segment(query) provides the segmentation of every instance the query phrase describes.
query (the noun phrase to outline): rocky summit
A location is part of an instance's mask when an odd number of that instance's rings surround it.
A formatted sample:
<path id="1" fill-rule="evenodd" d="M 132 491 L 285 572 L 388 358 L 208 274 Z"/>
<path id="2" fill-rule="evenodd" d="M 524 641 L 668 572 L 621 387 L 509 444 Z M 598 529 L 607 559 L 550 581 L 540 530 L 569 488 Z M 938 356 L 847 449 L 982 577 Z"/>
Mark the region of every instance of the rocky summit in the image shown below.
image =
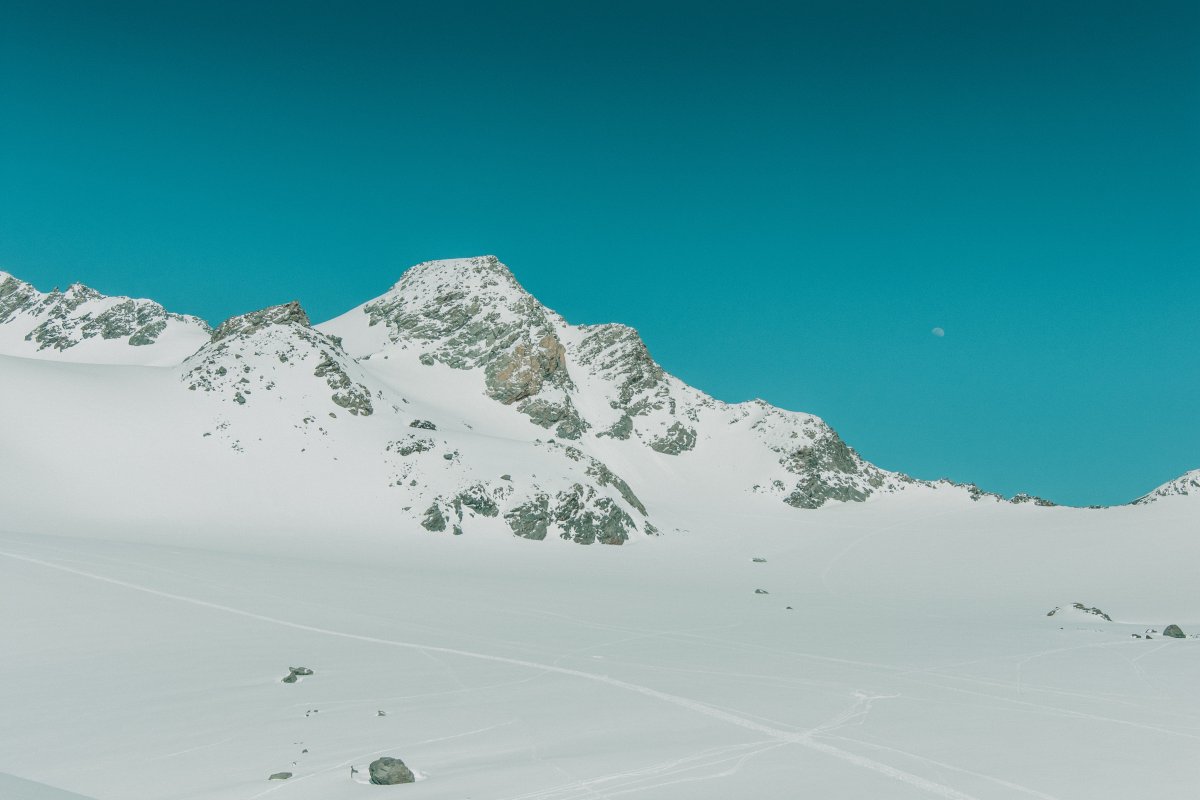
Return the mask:
<path id="1" fill-rule="evenodd" d="M 1011 502 L 1042 506 L 1048 502 L 1022 494 L 1010 501 L 972 486 L 921 480 L 868 463 L 826 423 L 813 415 L 778 409 L 760 400 L 728 404 L 680 381 L 659 365 L 636 330 L 620 324 L 572 325 L 528 293 L 500 260 L 489 256 L 422 263 L 407 270 L 388 292 L 317 326 L 296 300 L 235 316 L 212 329 L 200 319 L 167 311 L 153 301 L 107 297 L 80 284 L 47 293 L 0 272 L 0 356 L 10 356 L 7 384 L 53 406 L 62 427 L 49 456 L 58 480 L 72 480 L 91 498 L 87 518 L 138 526 L 168 514 L 200 529 L 249 524 L 275 528 L 313 526 L 422 530 L 431 535 L 485 535 L 612 545 L 682 531 L 681 512 L 737 509 L 748 518 L 765 511 L 795 513 L 904 493 L 942 493 L 976 504 Z M 27 495 L 14 483 L 5 502 L 12 513 L 37 517 Z M 1186 476 L 1138 502 L 1194 490 L 1195 478 Z M 53 379 L 37 364 L 56 361 Z"/>

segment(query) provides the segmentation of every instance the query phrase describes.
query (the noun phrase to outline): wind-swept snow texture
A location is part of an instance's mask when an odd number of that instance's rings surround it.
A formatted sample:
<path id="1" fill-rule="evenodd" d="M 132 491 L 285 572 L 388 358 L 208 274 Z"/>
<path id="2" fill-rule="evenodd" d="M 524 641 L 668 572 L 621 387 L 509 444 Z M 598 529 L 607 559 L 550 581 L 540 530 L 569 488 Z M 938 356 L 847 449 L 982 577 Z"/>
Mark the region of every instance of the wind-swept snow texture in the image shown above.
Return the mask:
<path id="1" fill-rule="evenodd" d="M 296 302 L 241 315 L 215 329 L 145 301 L 112 300 L 78 286 L 56 296 L 0 275 L 0 687 L 0 798 L 349 800 L 382 796 L 548 800 L 621 797 L 672 798 L 1193 798 L 1200 783 L 1200 595 L 1195 590 L 1200 504 L 1186 475 L 1134 505 L 1096 511 L 1006 502 L 975 487 L 920 481 L 867 464 L 818 418 L 756 403 L 722 404 L 665 373 L 629 327 L 570 325 L 529 296 L 494 258 L 419 264 L 383 296 L 315 328 Z M 367 765 L 383 755 L 402 758 L 419 780 L 394 788 L 369 785 Z M 138 312 L 166 324 L 149 344 L 131 341 Z M 313 671 L 290 685 L 280 680 L 301 665 Z M 1161 635 L 1173 623 L 1185 638 Z"/>

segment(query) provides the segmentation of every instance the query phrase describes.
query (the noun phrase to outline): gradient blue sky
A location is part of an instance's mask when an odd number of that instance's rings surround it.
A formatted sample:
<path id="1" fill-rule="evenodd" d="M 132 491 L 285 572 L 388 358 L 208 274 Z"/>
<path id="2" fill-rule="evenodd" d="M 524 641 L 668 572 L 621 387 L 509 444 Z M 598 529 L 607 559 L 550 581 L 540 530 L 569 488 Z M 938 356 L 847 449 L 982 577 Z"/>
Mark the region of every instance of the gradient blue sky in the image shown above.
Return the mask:
<path id="1" fill-rule="evenodd" d="M 667 370 L 726 401 L 753 398 L 822 415 L 864 456 L 885 467 L 1079 504 L 1123 502 L 1200 463 L 1200 3 L 1010 2 L 632 3 L 74 2 L 3 0 L 0 17 L 0 266 L 46 289 L 79 280 L 108 293 L 145 296 L 211 320 L 297 297 L 321 320 L 385 291 L 407 265 L 432 258 L 494 253 L 544 302 L 574 322 L 622 321 L 637 327 Z"/>

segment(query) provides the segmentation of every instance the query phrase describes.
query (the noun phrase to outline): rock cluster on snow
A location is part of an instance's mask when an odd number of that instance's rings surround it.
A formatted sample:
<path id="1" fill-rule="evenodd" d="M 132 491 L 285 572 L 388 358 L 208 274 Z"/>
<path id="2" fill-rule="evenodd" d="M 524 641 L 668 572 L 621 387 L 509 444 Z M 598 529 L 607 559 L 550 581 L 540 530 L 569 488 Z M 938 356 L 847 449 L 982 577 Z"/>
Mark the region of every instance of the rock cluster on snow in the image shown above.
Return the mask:
<path id="1" fill-rule="evenodd" d="M 302 666 L 300 667 L 289 667 L 289 674 L 282 679 L 281 682 L 290 684 L 297 682 L 299 677 L 309 676 L 313 674 L 313 670 Z"/>

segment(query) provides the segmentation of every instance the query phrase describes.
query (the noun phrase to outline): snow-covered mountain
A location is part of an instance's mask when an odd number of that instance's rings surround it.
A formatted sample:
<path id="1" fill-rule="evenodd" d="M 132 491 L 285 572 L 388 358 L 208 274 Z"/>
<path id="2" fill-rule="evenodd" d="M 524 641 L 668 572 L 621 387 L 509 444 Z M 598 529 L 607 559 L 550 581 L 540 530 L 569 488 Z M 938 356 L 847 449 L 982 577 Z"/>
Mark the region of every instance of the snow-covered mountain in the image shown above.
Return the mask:
<path id="1" fill-rule="evenodd" d="M 0 271 L 0 354 L 88 363 L 149 364 L 173 364 L 193 352 L 210 336 L 209 326 L 199 318 L 170 313 L 154 301 L 106 296 L 77 282 L 63 292 L 56 289 L 46 294 L 5 272 Z"/>
<path id="2" fill-rule="evenodd" d="M 1003 499 L 972 486 L 918 480 L 867 463 L 819 417 L 775 408 L 761 401 L 725 404 L 669 375 L 652 357 L 636 331 L 620 324 L 573 326 L 524 291 L 507 267 L 491 256 L 423 263 L 408 270 L 387 293 L 317 327 L 296 301 L 238 316 L 212 330 L 196 318 L 169 313 L 152 301 L 105 297 L 81 285 L 45 294 L 5 273 L 0 284 L 0 353 L 25 358 L 0 361 L 9 392 L 7 414 L 34 423 L 0 433 L 0 444 L 36 465 L 7 482 L 4 500 L 16 513 L 70 472 L 96 495 L 90 512 L 135 522 L 180 513 L 203 527 L 239 520 L 267 526 L 332 520 L 372 528 L 419 525 L 431 531 L 508 533 L 534 540 L 554 536 L 581 543 L 618 543 L 679 528 L 679 512 L 697 507 L 763 509 L 781 504 L 804 510 L 903 492 L 943 493 L 996 503 Z M 46 427 L 72 434 L 47 444 Z M 1020 494 L 1012 502 L 1046 502 Z M 28 359 L 60 362 L 39 366 Z"/>
<path id="3" fill-rule="evenodd" d="M 1193 496 L 1200 497 L 1200 468 L 1186 473 L 1157 487 L 1145 495 L 1137 499 L 1132 503 L 1141 505 L 1154 502 L 1163 498 L 1186 496 Z"/>
<path id="4" fill-rule="evenodd" d="M 666 374 L 634 331 L 621 325 L 572 326 L 529 296 L 495 258 L 422 263 L 382 296 L 317 327 L 294 301 L 234 317 L 214 329 L 145 301 L 104 298 L 83 287 L 45 295 L 6 275 L 0 289 L 0 685 L 8 689 L 0 729 L 0 798 L 7 800 L 360 800 L 392 791 L 430 800 L 576 800 L 617 796 L 672 800 L 721 798 L 1192 799 L 1200 699 L 1194 691 L 1200 642 L 1196 472 L 1164 486 L 1136 505 L 1098 510 L 1056 507 L 1026 494 L 1007 500 L 971 485 L 919 481 L 866 463 L 821 419 L 755 402 L 724 404 Z M 372 762 L 401 757 L 419 782 L 392 789 L 367 783 Z M 570 542 L 626 544 L 623 548 L 576 548 Z"/>

